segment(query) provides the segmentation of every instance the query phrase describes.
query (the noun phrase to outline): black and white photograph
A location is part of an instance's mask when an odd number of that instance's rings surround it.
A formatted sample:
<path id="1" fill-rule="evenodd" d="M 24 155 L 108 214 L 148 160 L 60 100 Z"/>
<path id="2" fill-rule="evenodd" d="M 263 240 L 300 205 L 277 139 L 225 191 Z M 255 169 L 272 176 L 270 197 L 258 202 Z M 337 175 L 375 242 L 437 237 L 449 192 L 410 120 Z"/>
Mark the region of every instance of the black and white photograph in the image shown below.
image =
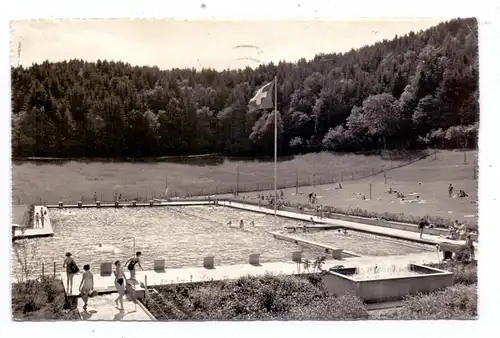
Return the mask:
<path id="1" fill-rule="evenodd" d="M 11 319 L 15 322 L 50 321 L 111 321 L 158 322 L 447 320 L 474 321 L 478 319 L 479 179 L 483 168 L 479 166 L 480 92 L 479 19 L 472 17 L 333 20 L 190 20 L 130 18 L 11 20 L 10 25 L 10 110 L 11 194 L 10 253 Z"/>

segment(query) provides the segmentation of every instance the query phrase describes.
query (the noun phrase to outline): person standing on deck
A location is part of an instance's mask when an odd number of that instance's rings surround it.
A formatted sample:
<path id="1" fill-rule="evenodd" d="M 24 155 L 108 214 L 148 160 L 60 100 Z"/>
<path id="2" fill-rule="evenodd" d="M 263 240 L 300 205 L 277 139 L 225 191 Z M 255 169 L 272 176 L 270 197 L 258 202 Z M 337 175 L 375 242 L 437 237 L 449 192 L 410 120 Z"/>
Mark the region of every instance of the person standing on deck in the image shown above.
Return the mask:
<path id="1" fill-rule="evenodd" d="M 137 265 L 143 270 L 142 265 L 141 267 L 140 260 L 141 252 L 137 252 L 135 257 L 132 258 L 127 261 L 126 264 L 125 264 L 130 272 L 130 279 L 136 281 L 135 274 L 136 273 L 135 266 Z"/>
<path id="2" fill-rule="evenodd" d="M 73 279 L 74 275 L 78 273 L 79 269 L 77 265 L 70 252 L 67 252 L 65 255 L 66 257 L 63 263 L 63 268 L 66 268 L 67 280 L 67 291 L 70 295 L 72 293 L 73 281 Z"/>
<path id="3" fill-rule="evenodd" d="M 82 276 L 82 279 L 80 284 L 79 289 L 82 299 L 84 302 L 83 310 L 85 311 L 87 310 L 88 300 L 91 293 L 94 287 L 94 280 L 93 275 L 90 271 L 90 266 L 91 265 L 87 264 L 83 266 L 84 272 Z"/>
<path id="4" fill-rule="evenodd" d="M 116 305 L 119 310 L 122 311 L 124 310 L 123 301 L 123 297 L 125 293 L 126 278 L 122 268 L 121 265 L 120 261 L 116 261 L 115 264 L 115 269 L 114 273 L 115 275 L 115 279 L 114 283 L 118 293 L 118 297 L 115 300 Z M 118 306 L 121 305 L 121 307 Z"/>
<path id="5" fill-rule="evenodd" d="M 36 213 L 35 218 L 35 228 L 39 228 L 40 220 L 40 214 L 38 213 Z"/>
<path id="6" fill-rule="evenodd" d="M 470 256 L 470 260 L 471 262 L 474 261 L 475 257 L 474 246 L 473 241 L 470 234 L 468 234 L 465 243 L 465 245 L 469 251 Z"/>
<path id="7" fill-rule="evenodd" d="M 41 213 L 40 217 L 41 223 L 42 228 L 44 228 L 44 224 L 45 216 L 44 218 L 43 208 L 41 208 Z"/>
<path id="8" fill-rule="evenodd" d="M 448 193 L 450 198 L 452 197 L 454 188 L 451 183 L 448 188 Z"/>
<path id="9" fill-rule="evenodd" d="M 98 193 L 94 192 L 93 199 L 94 199 L 94 203 L 98 202 L 97 201 L 97 194 Z"/>
<path id="10" fill-rule="evenodd" d="M 423 218 L 419 221 L 418 227 L 420 234 L 420 238 L 422 238 L 423 234 L 424 228 L 430 224 Z"/>

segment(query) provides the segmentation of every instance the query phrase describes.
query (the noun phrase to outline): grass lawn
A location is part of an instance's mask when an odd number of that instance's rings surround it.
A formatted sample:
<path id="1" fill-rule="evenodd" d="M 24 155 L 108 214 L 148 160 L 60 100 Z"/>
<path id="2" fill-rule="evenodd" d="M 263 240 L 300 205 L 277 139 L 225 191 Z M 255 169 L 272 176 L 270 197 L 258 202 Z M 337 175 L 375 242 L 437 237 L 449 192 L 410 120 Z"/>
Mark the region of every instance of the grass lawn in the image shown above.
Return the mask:
<path id="1" fill-rule="evenodd" d="M 374 212 L 403 213 L 419 217 L 427 215 L 459 220 L 477 224 L 477 203 L 470 203 L 477 201 L 477 182 L 474 178 L 473 161 L 477 160 L 477 152 L 468 152 L 468 164 L 463 165 L 463 152 L 438 152 L 436 159 L 432 156 L 407 166 L 389 171 L 387 175 L 387 183 L 385 183 L 383 173 L 370 178 L 342 183 L 343 189 L 335 189 L 339 184 L 320 185 L 304 187 L 300 187 L 298 196 L 295 188 L 283 189 L 284 195 L 288 200 L 294 203 L 307 203 L 307 195 L 311 192 L 316 193 L 319 204 L 330 205 L 340 209 L 359 208 Z M 403 203 L 393 194 L 387 194 L 389 188 L 401 192 L 409 198 L 414 198 L 418 195 L 426 203 Z M 456 192 L 463 190 L 467 192 L 469 198 L 448 198 L 447 186 L 451 183 L 454 187 Z M 244 196 L 257 197 L 258 192 L 243 193 Z M 372 186 L 372 199 L 369 198 L 370 190 L 370 182 Z M 366 200 L 362 200 L 358 194 L 366 195 Z M 266 190 L 266 195 L 273 192 Z"/>
<path id="2" fill-rule="evenodd" d="M 309 192 L 315 192 L 319 199 L 319 203 L 345 209 L 358 207 L 373 212 L 405 213 L 416 216 L 429 215 L 474 222 L 477 212 L 477 204 L 470 203 L 477 200 L 477 182 L 474 178 L 474 164 L 477 160 L 477 151 L 467 151 L 468 164 L 463 164 L 463 153 L 458 151 L 442 151 L 438 154 L 404 167 L 388 171 L 385 185 L 383 173 L 366 179 L 350 180 L 357 177 L 367 176 L 384 168 L 400 165 L 404 162 L 385 160 L 378 156 L 369 156 L 349 154 L 344 155 L 323 153 L 301 155 L 279 163 L 278 172 L 279 186 L 294 187 L 297 177 L 300 184 L 311 185 L 298 188 L 300 195 L 295 195 L 295 188 L 283 189 L 284 193 L 290 201 L 304 203 Z M 101 201 L 112 201 L 114 192 L 122 194 L 123 199 L 139 198 L 144 200 L 163 196 L 167 184 L 169 196 L 179 196 L 224 193 L 234 190 L 238 181 L 240 190 L 272 190 L 274 186 L 274 168 L 272 162 L 256 161 L 225 161 L 221 164 L 214 165 L 167 163 L 68 162 L 64 164 L 43 164 L 28 162 L 13 164 L 13 204 L 25 204 L 45 202 L 49 204 L 56 203 L 61 200 L 74 203 L 81 199 L 90 202 L 95 191 Z M 411 203 L 403 204 L 393 195 L 385 193 L 390 187 L 407 195 L 418 194 L 426 203 Z M 469 199 L 448 198 L 447 187 L 451 182 L 457 191 L 462 188 L 470 195 Z M 320 185 L 318 184 L 344 179 L 342 190 L 333 189 L 338 184 Z M 363 193 L 368 199 L 362 201 L 356 193 Z M 369 183 L 372 183 L 372 199 L 369 199 Z M 258 192 L 244 194 L 256 197 Z"/>
<path id="3" fill-rule="evenodd" d="M 196 195 L 226 193 L 235 190 L 238 181 L 240 190 L 259 190 L 272 189 L 274 185 L 274 166 L 272 161 L 232 161 L 226 160 L 221 164 L 209 166 L 208 161 L 197 161 L 191 164 L 169 163 L 163 162 L 151 163 L 95 162 L 89 163 L 72 161 L 63 164 L 37 163 L 31 162 L 13 163 L 13 188 L 12 195 L 14 204 L 27 204 L 45 202 L 56 203 L 60 200 L 76 202 L 83 197 L 87 201 L 92 201 L 94 192 L 101 201 L 112 201 L 114 192 L 121 193 L 123 198 L 131 199 L 136 198 L 147 199 L 164 195 L 167 184 L 169 188 L 168 196 L 185 196 L 189 193 Z M 367 156 L 350 154 L 342 155 L 326 153 L 318 153 L 297 156 L 279 163 L 280 169 L 278 174 L 280 185 L 294 186 L 297 178 L 302 184 L 327 183 L 336 179 L 365 176 L 388 167 L 399 165 L 402 161 L 383 160 L 380 156 Z"/>

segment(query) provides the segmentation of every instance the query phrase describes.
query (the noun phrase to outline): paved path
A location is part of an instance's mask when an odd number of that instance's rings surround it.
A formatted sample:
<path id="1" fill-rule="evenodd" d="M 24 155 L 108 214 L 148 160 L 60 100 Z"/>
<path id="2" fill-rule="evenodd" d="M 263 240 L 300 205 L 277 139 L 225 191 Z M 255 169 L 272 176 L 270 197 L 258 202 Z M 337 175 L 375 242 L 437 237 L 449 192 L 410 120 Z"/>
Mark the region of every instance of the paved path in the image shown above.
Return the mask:
<path id="1" fill-rule="evenodd" d="M 140 270 L 136 272 L 137 280 L 144 284 L 147 275 L 147 285 L 150 286 L 170 284 L 177 284 L 208 281 L 215 280 L 236 279 L 247 275 L 256 276 L 261 276 L 267 274 L 296 274 L 302 272 L 302 268 L 296 262 L 274 262 L 270 263 L 263 263 L 258 266 L 247 264 L 241 264 L 226 266 L 217 266 L 213 269 L 208 269 L 201 267 L 195 267 L 168 269 L 162 272 L 153 271 L 149 270 L 145 271 Z M 327 260 L 322 268 L 326 269 L 338 265 L 342 265 L 345 267 L 365 267 L 377 265 L 381 268 L 385 265 L 390 266 L 394 265 L 401 266 L 411 263 L 419 264 L 432 263 L 436 263 L 440 261 L 441 255 L 436 252 L 425 252 L 413 254 L 392 256 L 383 256 L 347 257 L 340 260 Z M 110 276 L 101 276 L 94 274 L 94 289 L 100 292 L 115 292 L 114 277 Z M 74 278 L 74 286 L 79 285 L 81 278 L 81 273 Z M 66 273 L 62 272 L 61 277 L 66 290 Z M 128 279 L 128 270 L 125 275 Z M 74 289 L 72 294 L 77 295 Z"/>
<path id="2" fill-rule="evenodd" d="M 79 297 L 77 308 L 83 320 L 96 321 L 150 321 L 152 320 L 142 308 L 131 300 L 124 297 L 124 310 L 122 311 L 117 308 L 114 301 L 117 297 L 117 293 L 101 295 L 89 299 L 87 311 L 83 311 L 83 300 Z"/>
<path id="3" fill-rule="evenodd" d="M 325 217 L 321 218 L 314 216 L 282 210 L 277 210 L 277 215 L 283 217 L 304 221 L 308 221 L 312 218 L 315 223 L 325 224 L 329 224 L 354 230 L 362 231 L 384 236 L 408 240 L 433 245 L 444 242 L 463 245 L 466 242 L 463 240 L 451 240 L 441 237 L 424 233 L 423 238 L 420 238 L 419 233 L 415 232 L 396 229 L 372 225 L 368 225 L 349 221 L 330 219 Z M 265 207 L 261 207 L 234 202 L 218 202 L 221 204 L 230 207 L 251 211 L 274 215 L 274 210 Z"/>
<path id="4" fill-rule="evenodd" d="M 50 216 L 50 211 L 48 210 L 44 220 L 44 228 L 41 227 L 41 220 L 39 223 L 40 228 L 35 228 L 36 222 L 35 217 L 33 217 L 33 221 L 32 228 L 25 229 L 24 231 L 20 229 L 16 229 L 14 233 L 14 239 L 22 238 L 27 237 L 25 238 L 40 237 L 53 236 L 54 234 L 51 223 Z M 34 214 L 39 213 L 43 206 L 34 206 Z M 46 209 L 48 208 L 43 208 Z"/>

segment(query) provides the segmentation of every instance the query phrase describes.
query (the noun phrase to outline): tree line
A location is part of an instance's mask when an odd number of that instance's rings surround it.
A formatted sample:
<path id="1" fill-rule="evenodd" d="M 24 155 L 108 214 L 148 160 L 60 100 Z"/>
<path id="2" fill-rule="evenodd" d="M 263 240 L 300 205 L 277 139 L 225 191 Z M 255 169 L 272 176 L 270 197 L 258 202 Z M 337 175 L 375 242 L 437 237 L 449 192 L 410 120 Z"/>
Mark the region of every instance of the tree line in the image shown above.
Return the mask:
<path id="1" fill-rule="evenodd" d="M 427 147 L 475 147 L 478 129 L 479 107 L 477 20 L 468 18 L 450 20 L 424 31 L 410 33 L 344 53 L 321 54 L 310 60 L 301 59 L 294 63 L 288 62 L 271 63 L 253 68 L 218 71 L 211 69 L 181 69 L 161 70 L 157 67 L 141 67 L 119 62 L 74 60 L 54 63 L 47 61 L 27 67 L 12 67 L 12 149 L 14 157 L 148 157 L 216 153 L 234 156 L 260 156 L 273 154 L 274 134 L 274 111 L 249 110 L 248 102 L 258 87 L 278 76 L 278 116 L 279 154 L 284 155 L 324 150 L 341 152 L 370 151 L 385 149 L 417 149 Z"/>

